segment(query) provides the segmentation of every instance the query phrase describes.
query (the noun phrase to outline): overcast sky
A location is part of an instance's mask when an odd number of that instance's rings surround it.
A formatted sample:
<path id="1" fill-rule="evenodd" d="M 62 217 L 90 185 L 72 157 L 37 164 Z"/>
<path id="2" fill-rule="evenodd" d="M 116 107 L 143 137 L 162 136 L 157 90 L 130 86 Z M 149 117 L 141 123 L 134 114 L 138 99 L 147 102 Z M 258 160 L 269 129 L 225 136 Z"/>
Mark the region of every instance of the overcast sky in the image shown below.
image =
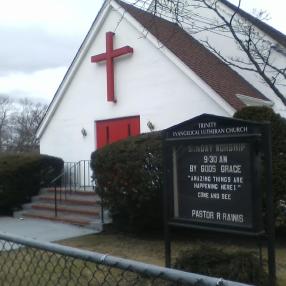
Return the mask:
<path id="1" fill-rule="evenodd" d="M 104 0 L 0 0 L 0 33 L 1 37 L 0 50 L 0 94 L 4 94 L 16 97 L 31 97 L 49 103 L 62 79 L 75 54 L 83 40 Z M 286 0 L 242 0 L 244 10 L 251 12 L 254 8 L 259 9 L 267 10 L 272 18 L 269 23 L 286 34 L 286 22 L 284 17 L 286 9 Z M 238 0 L 230 0 L 236 4 Z"/>

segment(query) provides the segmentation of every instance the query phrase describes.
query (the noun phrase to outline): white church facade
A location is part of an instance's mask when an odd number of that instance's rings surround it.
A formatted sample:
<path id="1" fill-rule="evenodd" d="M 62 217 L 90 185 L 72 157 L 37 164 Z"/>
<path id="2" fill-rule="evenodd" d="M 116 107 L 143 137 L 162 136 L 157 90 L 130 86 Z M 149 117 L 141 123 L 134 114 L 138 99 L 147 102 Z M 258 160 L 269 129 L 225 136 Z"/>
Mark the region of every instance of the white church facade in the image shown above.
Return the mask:
<path id="1" fill-rule="evenodd" d="M 105 145 L 129 136 L 151 131 L 149 129 L 161 130 L 201 114 L 206 113 L 224 116 L 232 116 L 235 111 L 247 105 L 273 105 L 272 101 L 240 75 L 225 64 L 193 38 L 177 26 L 167 21 L 155 18 L 147 13 L 119 1 L 111 0 L 104 3 L 92 26 L 59 87 L 37 132 L 40 143 L 40 152 L 62 158 L 66 161 L 75 162 L 89 159 L 92 151 Z"/>

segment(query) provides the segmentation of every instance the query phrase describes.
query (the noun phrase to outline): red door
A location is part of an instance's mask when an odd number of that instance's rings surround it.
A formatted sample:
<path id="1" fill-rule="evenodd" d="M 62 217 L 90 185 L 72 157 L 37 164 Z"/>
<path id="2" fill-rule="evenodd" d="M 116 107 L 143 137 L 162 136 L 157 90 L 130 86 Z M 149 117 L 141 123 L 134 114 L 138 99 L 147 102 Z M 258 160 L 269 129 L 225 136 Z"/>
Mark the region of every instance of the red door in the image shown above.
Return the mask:
<path id="1" fill-rule="evenodd" d="M 97 121 L 95 122 L 96 126 L 96 136 L 97 148 L 100 148 L 106 145 L 126 138 L 130 136 L 134 136 L 140 134 L 140 116 L 132 116 L 134 117 L 129 117 L 113 119 Z"/>

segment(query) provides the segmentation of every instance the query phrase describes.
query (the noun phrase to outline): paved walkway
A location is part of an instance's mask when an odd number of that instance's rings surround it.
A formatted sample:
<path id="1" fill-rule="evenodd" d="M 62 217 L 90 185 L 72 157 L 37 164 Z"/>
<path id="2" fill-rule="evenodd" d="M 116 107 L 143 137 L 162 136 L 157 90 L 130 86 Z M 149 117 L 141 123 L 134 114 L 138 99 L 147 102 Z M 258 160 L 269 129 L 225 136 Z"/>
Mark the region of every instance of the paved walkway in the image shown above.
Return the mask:
<path id="1" fill-rule="evenodd" d="M 44 220 L 34 219 L 27 218 L 21 219 L 10 217 L 0 217 L 0 232 L 4 232 L 16 235 L 27 238 L 31 238 L 43 241 L 51 242 L 90 234 L 96 233 L 96 230 L 89 229 L 77 226 L 55 222 L 48 221 Z"/>

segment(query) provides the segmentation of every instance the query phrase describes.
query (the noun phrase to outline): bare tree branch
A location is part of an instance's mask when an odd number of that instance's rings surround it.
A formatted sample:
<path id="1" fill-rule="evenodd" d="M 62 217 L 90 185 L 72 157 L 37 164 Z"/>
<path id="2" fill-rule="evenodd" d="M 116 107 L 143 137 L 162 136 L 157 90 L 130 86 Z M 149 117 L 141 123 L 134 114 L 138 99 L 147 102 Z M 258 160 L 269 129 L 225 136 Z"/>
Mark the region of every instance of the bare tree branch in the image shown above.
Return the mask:
<path id="1" fill-rule="evenodd" d="M 279 65 L 273 61 L 275 51 L 274 46 L 256 26 L 240 16 L 241 0 L 238 0 L 238 3 L 233 11 L 225 9 L 221 0 L 154 0 L 152 1 L 144 0 L 132 2 L 137 7 L 139 2 L 149 6 L 148 11 L 156 16 L 161 17 L 176 23 L 185 29 L 188 33 L 193 35 L 204 32 L 209 32 L 217 34 L 224 37 L 231 37 L 235 42 L 240 51 L 246 56 L 247 61 L 237 57 L 230 57 L 226 56 L 212 44 L 207 40 L 201 40 L 202 43 L 228 65 L 239 69 L 257 73 L 261 78 L 265 84 L 269 86 L 285 106 L 286 104 L 285 94 L 279 88 L 285 85 L 286 73 L 286 67 Z M 202 16 L 198 9 L 210 11 L 217 17 L 215 18 L 208 16 Z M 267 19 L 268 15 L 264 11 L 260 11 L 256 16 L 261 20 Z"/>
<path id="2" fill-rule="evenodd" d="M 47 106 L 39 103 L 35 103 L 27 99 L 24 99 L 17 102 L 12 100 L 7 96 L 0 96 L 0 152 L 11 151 L 16 152 L 20 152 L 33 151 L 38 149 L 38 143 L 36 139 L 36 131 L 40 122 L 43 117 L 46 110 Z"/>

